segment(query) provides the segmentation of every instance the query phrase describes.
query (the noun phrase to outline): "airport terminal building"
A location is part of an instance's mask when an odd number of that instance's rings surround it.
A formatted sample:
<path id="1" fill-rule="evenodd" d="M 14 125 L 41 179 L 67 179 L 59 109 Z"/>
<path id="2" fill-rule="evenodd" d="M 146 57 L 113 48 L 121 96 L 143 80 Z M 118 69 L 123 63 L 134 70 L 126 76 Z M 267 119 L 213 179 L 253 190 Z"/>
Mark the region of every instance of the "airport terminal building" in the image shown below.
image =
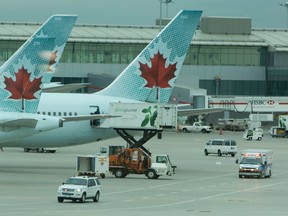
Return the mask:
<path id="1" fill-rule="evenodd" d="M 202 17 L 201 21 L 192 41 L 177 84 L 179 91 L 173 93 L 175 98 L 191 99 L 191 95 L 232 96 L 288 96 L 288 29 L 251 29 L 252 20 L 248 18 L 218 17 Z M 101 25 L 76 25 L 73 30 L 65 49 L 53 81 L 62 82 L 63 84 L 84 82 L 93 84 L 84 91 L 92 92 L 101 89 L 108 85 L 141 51 L 160 31 L 159 26 L 123 26 Z M 0 23 L 0 63 L 6 61 L 41 24 L 29 23 Z M 182 89 L 189 89 L 188 97 Z"/>

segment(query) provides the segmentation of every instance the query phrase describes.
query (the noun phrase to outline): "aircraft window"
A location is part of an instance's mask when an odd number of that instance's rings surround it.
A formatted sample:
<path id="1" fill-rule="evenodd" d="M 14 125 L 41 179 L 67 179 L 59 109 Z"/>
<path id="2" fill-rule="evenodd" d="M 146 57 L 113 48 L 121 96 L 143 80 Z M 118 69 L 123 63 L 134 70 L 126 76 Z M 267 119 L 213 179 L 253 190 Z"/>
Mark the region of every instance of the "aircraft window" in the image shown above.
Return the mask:
<path id="1" fill-rule="evenodd" d="M 53 116 L 56 116 L 56 112 L 53 112 Z"/>
<path id="2" fill-rule="evenodd" d="M 65 116 L 67 116 L 67 113 L 65 112 L 62 114 Z"/>
<path id="3" fill-rule="evenodd" d="M 77 116 L 77 112 L 76 113 L 75 111 L 74 116 Z"/>
<path id="4" fill-rule="evenodd" d="M 72 114 L 73 113 L 69 112 L 69 116 L 72 116 Z"/>
<path id="5" fill-rule="evenodd" d="M 41 113 L 44 115 L 46 115 L 46 112 Z"/>
<path id="6" fill-rule="evenodd" d="M 48 112 L 49 117 L 51 114 L 51 112 Z"/>
<path id="7" fill-rule="evenodd" d="M 37 113 L 38 114 L 40 114 L 39 110 Z"/>
<path id="8" fill-rule="evenodd" d="M 61 112 L 58 112 L 58 116 L 61 116 Z"/>

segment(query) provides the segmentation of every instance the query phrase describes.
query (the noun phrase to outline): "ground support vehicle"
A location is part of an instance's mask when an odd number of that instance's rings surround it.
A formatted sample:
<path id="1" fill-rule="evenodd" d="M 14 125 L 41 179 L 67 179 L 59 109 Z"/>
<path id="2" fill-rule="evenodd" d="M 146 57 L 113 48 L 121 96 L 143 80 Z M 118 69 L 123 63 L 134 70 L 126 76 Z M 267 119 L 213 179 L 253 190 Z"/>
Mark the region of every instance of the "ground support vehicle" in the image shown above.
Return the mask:
<path id="1" fill-rule="evenodd" d="M 208 141 L 205 146 L 204 153 L 206 156 L 210 154 L 217 154 L 219 157 L 223 155 L 231 155 L 233 158 L 237 153 L 237 144 L 234 140 L 226 139 L 214 139 L 209 141 Z"/>
<path id="2" fill-rule="evenodd" d="M 101 147 L 100 154 L 105 156 L 105 155 L 109 157 L 109 171 L 117 178 L 123 178 L 130 174 L 144 174 L 147 178 L 152 179 L 156 179 L 160 176 L 166 175 L 171 176 L 175 171 L 176 166 L 172 166 L 168 155 L 162 154 L 148 154 L 140 148 L 124 148 L 124 146 L 104 146 L 106 147 Z"/>
<path id="3" fill-rule="evenodd" d="M 285 128 L 285 130 L 288 130 L 288 115 L 279 115 L 278 120 L 278 126 L 282 128 Z"/>
<path id="4" fill-rule="evenodd" d="M 87 199 L 91 199 L 95 202 L 98 202 L 100 197 L 101 187 L 100 181 L 95 177 L 87 176 L 74 176 L 76 177 L 71 177 L 67 179 L 65 183 L 63 183 L 63 185 L 59 187 L 57 194 L 57 198 L 58 202 L 62 202 L 66 199 L 71 200 L 75 203 L 78 199 L 80 203 L 84 203 Z"/>
<path id="5" fill-rule="evenodd" d="M 273 150 L 261 149 L 247 149 L 240 152 L 239 161 L 237 158 L 236 163 L 239 163 L 239 170 L 238 172 L 239 178 L 246 177 L 255 176 L 259 178 L 270 177 L 272 176 Z"/>
<path id="6" fill-rule="evenodd" d="M 252 129 L 246 129 L 243 134 L 243 138 L 247 140 L 259 140 L 259 141 L 263 139 L 263 129 L 259 128 L 256 128 Z"/>
<path id="7" fill-rule="evenodd" d="M 83 175 L 94 176 L 99 175 L 103 178 L 105 178 L 106 175 L 109 174 L 109 159 L 107 156 L 95 155 L 77 155 L 76 158 L 76 171 L 78 176 Z"/>
<path id="8" fill-rule="evenodd" d="M 248 125 L 248 119 L 234 119 L 230 118 L 232 119 L 218 119 L 218 125 L 216 126 L 216 130 L 220 130 L 221 127 L 223 131 L 245 131 L 245 130 Z"/>
<path id="9" fill-rule="evenodd" d="M 272 127 L 270 133 L 273 138 L 276 137 L 282 137 L 284 138 L 288 136 L 287 132 L 285 128 L 277 127 Z"/>
<path id="10" fill-rule="evenodd" d="M 35 151 L 41 153 L 55 153 L 58 148 L 24 148 L 24 152 Z"/>
<path id="11" fill-rule="evenodd" d="M 202 124 L 198 122 L 194 122 L 193 125 L 179 125 L 179 130 L 183 132 L 183 133 L 194 132 L 210 133 L 212 131 L 212 127 L 203 125 Z"/>

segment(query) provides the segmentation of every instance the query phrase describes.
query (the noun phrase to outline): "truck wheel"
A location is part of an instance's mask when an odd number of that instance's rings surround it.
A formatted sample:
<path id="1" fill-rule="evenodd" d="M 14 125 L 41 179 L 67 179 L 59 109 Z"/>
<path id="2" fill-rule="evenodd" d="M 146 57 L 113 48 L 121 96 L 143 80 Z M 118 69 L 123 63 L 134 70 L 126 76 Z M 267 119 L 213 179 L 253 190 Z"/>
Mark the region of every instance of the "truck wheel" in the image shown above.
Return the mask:
<path id="1" fill-rule="evenodd" d="M 239 178 L 242 178 L 242 175 L 239 175 Z"/>
<path id="2" fill-rule="evenodd" d="M 156 179 L 156 175 L 157 176 L 154 170 L 149 170 L 147 173 L 148 180 L 149 179 Z"/>
<path id="3" fill-rule="evenodd" d="M 29 152 L 30 149 L 28 148 L 24 148 L 24 152 Z"/>
<path id="4" fill-rule="evenodd" d="M 100 197 L 100 193 L 98 191 L 93 199 L 94 202 L 98 202 Z"/>
<path id="5" fill-rule="evenodd" d="M 233 153 L 230 155 L 233 157 L 236 155 Z"/>
<path id="6" fill-rule="evenodd" d="M 269 175 L 266 177 L 270 178 L 272 176 L 272 172 L 273 171 L 269 170 Z"/>
<path id="7" fill-rule="evenodd" d="M 61 203 L 65 200 L 61 197 L 58 197 L 57 199 L 59 203 Z"/>
<path id="8" fill-rule="evenodd" d="M 206 130 L 204 129 L 201 130 L 202 133 L 206 133 Z"/>
<path id="9" fill-rule="evenodd" d="M 208 152 L 206 148 L 204 151 L 205 156 L 209 155 L 208 154 Z"/>
<path id="10" fill-rule="evenodd" d="M 86 200 L 86 193 L 83 193 L 79 201 L 80 203 L 84 203 Z"/>
<path id="11" fill-rule="evenodd" d="M 262 137 L 258 137 L 258 140 L 261 141 L 262 139 Z"/>
<path id="12" fill-rule="evenodd" d="M 44 148 L 39 148 L 38 147 L 37 152 L 42 153 L 44 152 Z"/>
<path id="13" fill-rule="evenodd" d="M 50 150 L 47 152 L 51 153 L 55 153 L 57 151 L 55 150 Z"/>
<path id="14" fill-rule="evenodd" d="M 124 178 L 125 176 L 124 171 L 121 169 L 117 169 L 119 170 L 116 170 L 114 175 L 115 175 L 116 178 Z"/>
<path id="15" fill-rule="evenodd" d="M 223 155 L 222 154 L 220 150 L 219 149 L 217 154 L 219 157 Z"/>
<path id="16" fill-rule="evenodd" d="M 248 139 L 246 140 L 252 140 L 252 137 L 250 136 L 246 138 Z"/>
<path id="17" fill-rule="evenodd" d="M 183 133 L 187 133 L 189 131 L 185 128 L 183 128 L 182 131 Z"/>
<path id="18" fill-rule="evenodd" d="M 106 177 L 104 173 L 100 173 L 100 177 L 104 179 Z"/>

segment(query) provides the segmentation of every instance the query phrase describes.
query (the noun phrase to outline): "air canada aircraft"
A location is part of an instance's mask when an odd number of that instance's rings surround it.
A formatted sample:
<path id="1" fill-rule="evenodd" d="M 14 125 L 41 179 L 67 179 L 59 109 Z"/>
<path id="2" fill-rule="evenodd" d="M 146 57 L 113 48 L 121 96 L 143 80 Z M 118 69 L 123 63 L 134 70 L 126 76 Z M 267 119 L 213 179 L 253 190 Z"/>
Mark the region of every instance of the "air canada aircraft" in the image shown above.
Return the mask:
<path id="1" fill-rule="evenodd" d="M 37 111 L 43 86 L 45 83 L 49 83 L 65 47 L 67 41 L 77 17 L 69 15 L 54 15 L 47 20 L 8 60 L 0 67 L 0 77 L 1 81 L 0 88 L 0 143 L 27 137 L 42 132 L 61 127 L 64 119 L 55 116 L 46 116 L 37 114 Z"/>
<path id="2" fill-rule="evenodd" d="M 0 143 L 0 147 L 26 147 L 35 148 L 72 146 L 117 137 L 117 133 L 111 128 L 102 126 L 109 116 L 109 104 L 113 102 L 118 103 L 167 103 L 169 99 L 176 80 L 179 74 L 194 33 L 199 21 L 202 11 L 181 10 L 170 22 L 144 49 L 109 86 L 98 92 L 91 94 L 59 93 L 42 93 L 38 109 L 39 116 L 51 117 L 57 117 L 64 120 L 64 126 L 23 138 Z M 96 128 L 91 120 L 81 121 L 81 116 L 87 116 L 95 112 L 99 119 Z M 200 110 L 194 110 L 195 115 L 199 114 Z M 12 95 L 10 94 L 5 91 L 6 96 Z M 29 106 L 26 101 L 26 109 Z M 1 91 L 4 91 L 4 86 Z M 25 104 L 20 101 L 19 103 Z"/>

